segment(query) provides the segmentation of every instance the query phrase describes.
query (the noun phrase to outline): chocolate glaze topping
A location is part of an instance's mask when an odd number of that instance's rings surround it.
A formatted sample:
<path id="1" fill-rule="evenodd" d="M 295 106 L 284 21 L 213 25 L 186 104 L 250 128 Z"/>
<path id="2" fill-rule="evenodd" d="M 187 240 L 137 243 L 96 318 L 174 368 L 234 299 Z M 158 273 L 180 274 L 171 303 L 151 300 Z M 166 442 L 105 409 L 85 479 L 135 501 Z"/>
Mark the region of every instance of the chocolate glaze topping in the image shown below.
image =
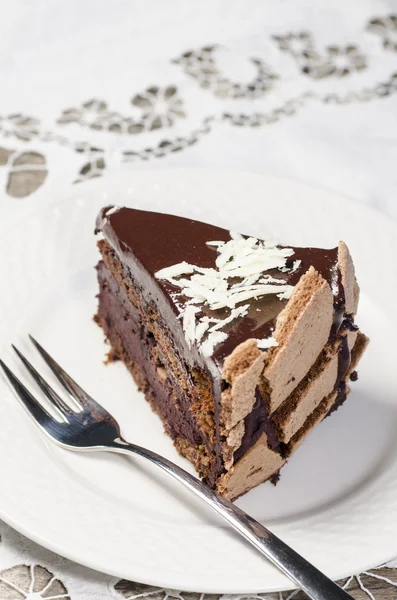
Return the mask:
<path id="1" fill-rule="evenodd" d="M 105 207 L 97 217 L 96 232 L 102 232 L 105 238 L 115 251 L 123 265 L 132 272 L 135 280 L 140 284 L 147 303 L 154 302 L 165 316 L 169 328 L 177 343 L 179 352 L 189 364 L 198 364 L 203 367 L 208 366 L 196 347 L 188 348 L 179 317 L 183 310 L 187 299 L 182 296 L 179 289 L 166 281 L 155 279 L 155 273 L 161 269 L 183 261 L 205 267 L 213 267 L 217 254 L 215 248 L 205 245 L 208 240 L 228 241 L 231 237 L 226 230 L 210 225 L 188 219 L 157 213 L 124 208 L 108 214 L 110 207 Z"/>
<path id="2" fill-rule="evenodd" d="M 147 293 L 162 309 L 179 317 L 185 306 L 187 300 L 174 285 L 164 280 L 156 280 L 155 273 L 161 269 L 184 261 L 204 267 L 214 267 L 217 255 L 215 247 L 207 246 L 206 242 L 214 240 L 227 241 L 231 239 L 227 230 L 211 225 L 175 216 L 126 208 L 122 208 L 107 214 L 111 207 L 107 207 L 98 215 L 96 231 L 102 231 L 106 239 L 115 250 L 123 264 L 131 270 Z M 251 308 L 246 316 L 236 320 L 223 329 L 228 335 L 227 339 L 216 347 L 213 356 L 204 360 L 195 348 L 188 348 L 184 338 L 180 319 L 174 320 L 174 324 L 169 323 L 180 345 L 186 360 L 196 362 L 220 374 L 224 360 L 236 346 L 246 339 L 253 337 L 260 339 L 269 337 L 274 330 L 277 317 L 286 304 L 286 300 L 279 300 L 275 294 L 251 302 Z M 294 273 L 281 273 L 277 271 L 277 277 L 282 278 L 290 285 L 296 285 L 303 274 L 312 266 L 328 281 L 333 292 L 335 300 L 335 323 L 339 329 L 344 309 L 344 296 L 338 264 L 338 248 L 328 250 L 296 247 L 286 266 L 291 266 L 296 259 L 302 261 L 299 267 Z"/>

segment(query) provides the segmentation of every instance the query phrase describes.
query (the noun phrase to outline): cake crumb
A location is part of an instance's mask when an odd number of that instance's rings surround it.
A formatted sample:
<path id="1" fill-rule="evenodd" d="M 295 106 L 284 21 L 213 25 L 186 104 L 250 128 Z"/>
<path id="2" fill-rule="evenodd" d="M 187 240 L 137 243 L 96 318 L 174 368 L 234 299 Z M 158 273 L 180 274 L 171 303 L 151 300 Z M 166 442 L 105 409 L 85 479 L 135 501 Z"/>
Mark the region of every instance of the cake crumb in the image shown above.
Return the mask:
<path id="1" fill-rule="evenodd" d="M 106 355 L 106 358 L 104 362 L 106 365 L 111 363 L 116 362 L 120 360 L 120 358 L 116 352 L 115 352 L 112 347 Z"/>
<path id="2" fill-rule="evenodd" d="M 270 478 L 271 483 L 275 486 L 276 486 L 280 478 L 280 471 L 275 472 Z"/>

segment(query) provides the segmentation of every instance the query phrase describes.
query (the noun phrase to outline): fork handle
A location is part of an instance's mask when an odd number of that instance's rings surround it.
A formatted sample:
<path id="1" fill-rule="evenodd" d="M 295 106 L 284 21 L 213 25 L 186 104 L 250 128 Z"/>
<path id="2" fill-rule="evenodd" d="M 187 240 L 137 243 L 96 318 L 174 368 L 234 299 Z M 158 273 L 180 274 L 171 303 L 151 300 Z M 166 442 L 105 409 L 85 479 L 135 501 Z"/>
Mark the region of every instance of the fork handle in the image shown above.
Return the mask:
<path id="1" fill-rule="evenodd" d="M 194 493 L 222 517 L 243 537 L 249 542 L 287 576 L 313 600 L 352 600 L 351 596 L 266 528 L 238 507 L 226 499 L 221 497 L 213 490 L 179 466 L 152 451 L 127 442 L 119 437 L 107 449 L 128 454 L 132 453 L 148 460 L 159 467 Z"/>

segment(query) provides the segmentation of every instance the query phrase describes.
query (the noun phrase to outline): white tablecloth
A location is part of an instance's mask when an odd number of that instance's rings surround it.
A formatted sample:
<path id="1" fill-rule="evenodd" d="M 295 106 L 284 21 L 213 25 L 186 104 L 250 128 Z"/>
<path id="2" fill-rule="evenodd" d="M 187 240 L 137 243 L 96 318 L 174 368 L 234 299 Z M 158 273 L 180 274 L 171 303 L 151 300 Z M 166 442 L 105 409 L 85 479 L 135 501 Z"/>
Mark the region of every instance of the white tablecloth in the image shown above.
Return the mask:
<path id="1" fill-rule="evenodd" d="M 14 0 L 3 4 L 0 22 L 0 220 L 21 218 L 34 207 L 80 181 L 122 169 L 165 167 L 219 167 L 269 173 L 337 190 L 397 218 L 397 3 L 392 0 L 247 0 L 238 3 L 227 0 L 162 1 L 124 0 L 70 0 L 63 2 Z M 94 598 L 132 598 L 148 594 L 158 600 L 170 595 L 181 599 L 179 591 L 155 591 L 92 572 L 46 552 L 0 523 L 0 599 L 54 597 L 90 600 Z M 357 598 L 394 597 L 392 576 L 377 570 L 377 579 L 364 575 L 349 582 Z"/>

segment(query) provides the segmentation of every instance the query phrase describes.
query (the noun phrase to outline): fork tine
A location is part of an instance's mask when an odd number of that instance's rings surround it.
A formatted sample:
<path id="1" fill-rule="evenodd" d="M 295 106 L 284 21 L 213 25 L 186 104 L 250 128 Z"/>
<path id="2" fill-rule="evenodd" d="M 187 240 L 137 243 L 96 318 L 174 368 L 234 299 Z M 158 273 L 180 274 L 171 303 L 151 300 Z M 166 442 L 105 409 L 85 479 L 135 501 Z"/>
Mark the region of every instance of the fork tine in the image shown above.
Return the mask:
<path id="1" fill-rule="evenodd" d="M 44 393 L 51 403 L 57 407 L 62 414 L 62 415 L 66 420 L 69 418 L 74 416 L 74 412 L 55 391 L 43 378 L 32 365 L 16 347 L 12 343 L 12 347 L 16 353 L 35 381 Z"/>
<path id="2" fill-rule="evenodd" d="M 54 374 L 62 385 L 81 409 L 85 408 L 100 408 L 98 404 L 67 374 L 64 370 L 30 334 L 29 335 L 30 339 L 49 367 L 50 367 Z"/>
<path id="3" fill-rule="evenodd" d="M 34 397 L 0 358 L 0 365 L 10 385 L 17 397 L 36 422 L 41 423 L 48 420 L 55 421 L 51 415 L 47 411 Z"/>

